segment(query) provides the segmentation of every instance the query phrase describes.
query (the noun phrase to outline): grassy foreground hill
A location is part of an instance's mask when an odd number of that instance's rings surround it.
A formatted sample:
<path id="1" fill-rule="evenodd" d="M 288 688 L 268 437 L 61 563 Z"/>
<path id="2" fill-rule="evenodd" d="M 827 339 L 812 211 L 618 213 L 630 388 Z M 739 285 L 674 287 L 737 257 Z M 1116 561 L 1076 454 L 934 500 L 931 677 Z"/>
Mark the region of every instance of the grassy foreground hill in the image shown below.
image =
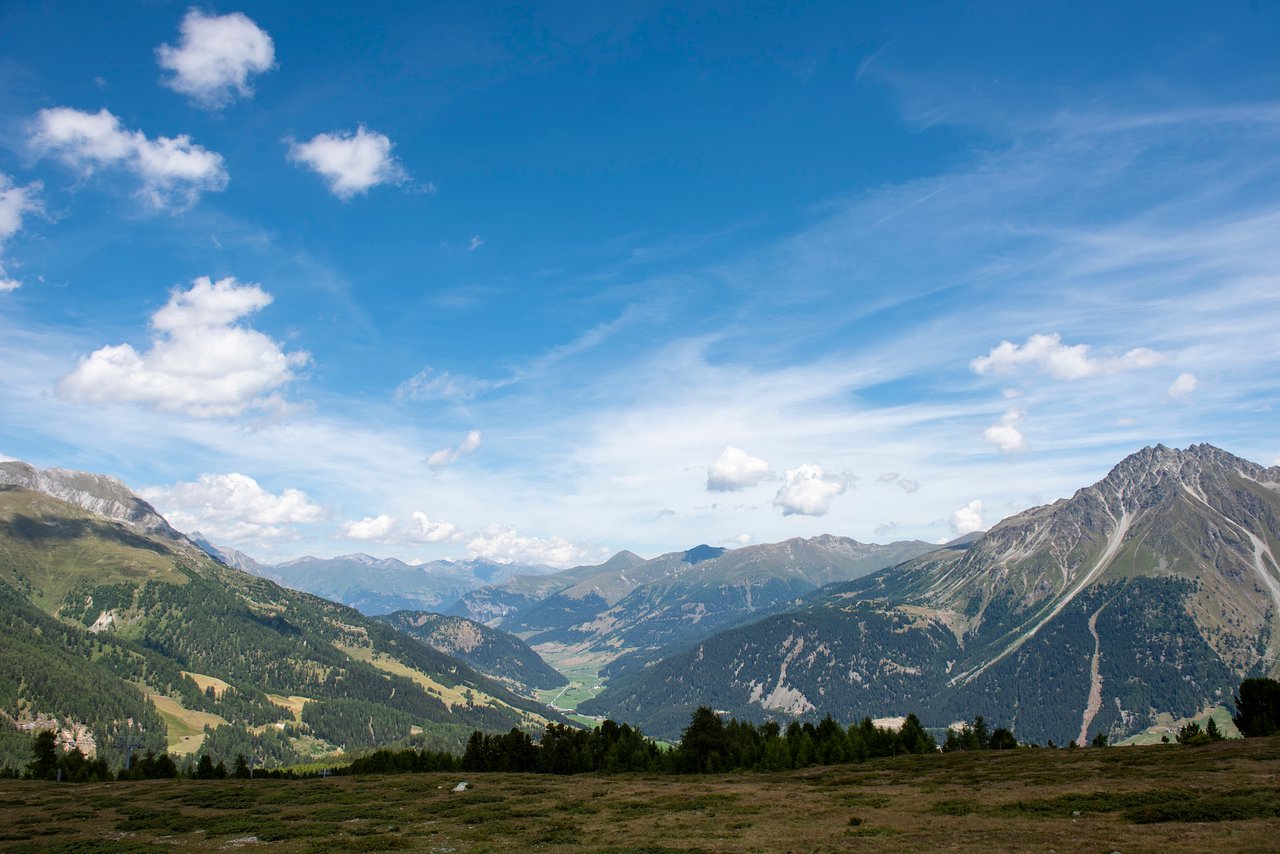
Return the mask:
<path id="1" fill-rule="evenodd" d="M 1280 773 L 1280 737 L 1219 742 L 1197 748 L 1177 746 L 1066 750 L 1031 749 L 913 756 L 775 774 L 738 773 L 708 776 L 584 775 L 562 777 L 508 774 L 471 775 L 472 790 L 454 793 L 458 777 L 433 774 L 299 780 L 157 781 L 78 786 L 0 779 L 0 843 L 6 851 L 87 850 L 110 852 L 216 850 L 270 844 L 273 851 L 491 851 L 638 852 L 1029 851 L 1147 852 L 1274 851 L 1280 819 L 1275 781 Z"/>
<path id="2" fill-rule="evenodd" d="M 437 749 L 458 749 L 473 729 L 504 731 L 513 727 L 540 728 L 549 719 L 546 710 L 459 661 L 350 608 L 290 590 L 214 561 L 177 531 L 134 521 L 154 513 L 144 501 L 119 501 L 118 482 L 110 481 L 112 504 L 91 495 L 101 484 L 51 469 L 63 485 L 85 486 L 78 492 L 60 491 L 73 502 L 12 483 L 0 484 L 0 732 L 0 765 L 25 762 L 29 755 L 17 731 L 55 728 L 62 743 L 120 764 L 125 740 L 142 750 L 197 751 L 256 754 L 261 764 L 287 764 L 309 757 L 413 740 Z M 103 514 L 113 506 L 127 508 L 132 516 Z"/>

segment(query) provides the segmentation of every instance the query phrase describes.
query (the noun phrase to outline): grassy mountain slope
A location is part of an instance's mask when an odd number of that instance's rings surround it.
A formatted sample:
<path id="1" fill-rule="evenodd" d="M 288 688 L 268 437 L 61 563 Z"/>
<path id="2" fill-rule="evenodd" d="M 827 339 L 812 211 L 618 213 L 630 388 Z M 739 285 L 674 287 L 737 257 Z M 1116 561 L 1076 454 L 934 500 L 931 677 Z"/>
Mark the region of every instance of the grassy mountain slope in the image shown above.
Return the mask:
<path id="1" fill-rule="evenodd" d="M 0 678 L 0 713 L 19 724 L 56 720 L 64 731 L 89 730 L 97 748 L 110 752 L 115 738 L 130 719 L 146 744 L 164 744 L 165 726 L 143 692 L 168 696 L 185 709 L 206 712 L 246 726 L 290 723 L 297 735 L 351 750 L 416 737 L 441 746 L 459 746 L 472 728 L 499 730 L 544 723 L 545 710 L 459 661 L 354 610 L 226 567 L 204 555 L 189 542 L 151 533 L 32 490 L 9 486 L 0 489 L 0 611 L 7 627 Z M 298 721 L 288 702 L 300 704 Z"/>

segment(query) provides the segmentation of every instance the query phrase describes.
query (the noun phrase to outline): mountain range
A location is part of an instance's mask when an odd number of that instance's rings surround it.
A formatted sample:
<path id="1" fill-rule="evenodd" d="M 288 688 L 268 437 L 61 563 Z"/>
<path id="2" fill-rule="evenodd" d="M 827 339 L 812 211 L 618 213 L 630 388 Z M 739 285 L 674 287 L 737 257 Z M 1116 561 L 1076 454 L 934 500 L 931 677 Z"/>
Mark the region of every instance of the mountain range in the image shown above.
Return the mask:
<path id="1" fill-rule="evenodd" d="M 701 703 L 749 718 L 919 714 L 927 725 L 940 727 L 981 714 L 1011 726 L 1021 739 L 1062 744 L 1100 732 L 1117 739 L 1140 731 L 1164 715 L 1183 717 L 1226 702 L 1242 677 L 1276 674 L 1280 632 L 1280 467 L 1263 468 L 1207 444 L 1181 450 L 1155 446 L 1129 456 L 1099 482 L 1066 499 L 1012 516 L 972 542 L 930 552 L 862 579 L 821 589 L 802 606 L 715 635 L 646 667 L 616 675 L 600 696 L 579 706 L 581 711 L 631 720 L 658 734 L 672 734 Z"/>
<path id="2" fill-rule="evenodd" d="M 230 762 L 236 751 L 278 763 L 393 743 L 416 743 L 458 749 L 473 729 L 535 728 L 559 716 L 459 660 L 346 606 L 292 590 L 215 561 L 115 479 L 0 462 L 0 614 L 4 640 L 0 652 L 0 764 L 15 758 L 9 748 L 20 731 L 55 728 L 63 741 L 118 761 L 129 745 L 185 753 L 198 748 Z M 16 751 L 18 765 L 30 754 L 28 748 Z"/>
<path id="3" fill-rule="evenodd" d="M 607 678 L 643 666 L 678 647 L 792 605 L 828 583 L 853 579 L 937 548 L 921 541 L 903 541 L 886 545 L 866 544 L 848 538 L 825 535 L 729 550 L 704 545 L 646 560 L 626 551 L 597 567 L 581 567 L 541 578 L 516 576 L 503 584 L 468 593 L 450 610 L 519 635 L 547 658 L 595 662 Z"/>
<path id="4" fill-rule="evenodd" d="M 933 728 L 982 714 L 1026 741 L 1068 743 L 1102 733 L 1114 740 L 1230 702 L 1242 677 L 1280 674 L 1280 467 L 1263 467 L 1206 444 L 1180 450 L 1157 445 L 1131 454 L 1095 485 L 942 547 L 914 540 L 875 546 L 832 534 L 728 550 L 704 545 L 647 559 L 625 551 L 598 565 L 561 570 L 443 561 L 425 568 L 364 555 L 294 561 L 273 567 L 173 529 L 152 507 L 112 477 L 0 462 L 0 613 L 6 642 L 0 649 L 0 755 L 18 729 L 55 725 L 64 738 L 115 755 L 127 739 L 180 751 L 244 747 L 285 761 L 395 742 L 457 746 L 471 729 L 536 728 L 559 714 L 530 696 L 558 688 L 557 703 L 638 725 L 655 736 L 676 737 L 700 704 L 750 720 L 887 717 L 913 712 Z M 329 589 L 373 612 L 407 601 L 411 606 L 374 619 L 353 608 L 290 587 Z M 458 598 L 445 608 L 444 579 L 457 583 Z"/>
<path id="5" fill-rule="evenodd" d="M 421 610 L 444 611 L 469 591 L 506 580 L 517 573 L 535 575 L 555 573 L 554 568 L 538 565 L 501 563 L 483 559 L 456 561 L 445 560 L 411 564 L 395 558 L 381 558 L 359 553 L 324 558 L 308 556 L 273 564 L 263 563 L 238 550 L 212 543 L 199 532 L 194 532 L 190 539 L 209 555 L 229 566 L 266 578 L 291 589 L 307 592 L 350 606 L 369 616 L 383 615 L 400 610 Z"/>

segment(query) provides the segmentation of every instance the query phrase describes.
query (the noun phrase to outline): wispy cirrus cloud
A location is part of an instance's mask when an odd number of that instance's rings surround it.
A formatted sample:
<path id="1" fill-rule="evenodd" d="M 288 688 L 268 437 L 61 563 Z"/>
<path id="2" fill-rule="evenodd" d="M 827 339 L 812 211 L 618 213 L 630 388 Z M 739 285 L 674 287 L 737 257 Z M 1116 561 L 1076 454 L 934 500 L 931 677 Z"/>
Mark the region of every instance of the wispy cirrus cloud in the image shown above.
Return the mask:
<path id="1" fill-rule="evenodd" d="M 446 400 L 461 401 L 470 400 L 484 393 L 511 384 L 515 379 L 499 380 L 491 380 L 453 374 L 448 371 L 439 371 L 428 365 L 417 374 L 401 383 L 396 388 L 394 394 L 397 400 L 406 401 Z"/>
<path id="2" fill-rule="evenodd" d="M 440 469 L 449 466 L 465 455 L 474 452 L 482 444 L 482 433 L 477 430 L 471 430 L 456 447 L 440 449 L 430 454 L 426 461 L 429 468 Z"/>

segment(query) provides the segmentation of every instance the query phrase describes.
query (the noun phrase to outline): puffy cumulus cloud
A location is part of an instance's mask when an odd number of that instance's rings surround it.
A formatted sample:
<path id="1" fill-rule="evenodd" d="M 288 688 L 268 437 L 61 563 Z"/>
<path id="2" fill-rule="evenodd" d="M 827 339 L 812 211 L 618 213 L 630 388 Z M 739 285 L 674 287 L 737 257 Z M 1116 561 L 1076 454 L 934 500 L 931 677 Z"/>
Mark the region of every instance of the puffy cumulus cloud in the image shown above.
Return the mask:
<path id="1" fill-rule="evenodd" d="M 125 129 L 118 118 L 105 109 L 93 114 L 59 106 L 39 111 L 32 125 L 28 141 L 37 152 L 56 156 L 86 176 L 99 168 L 118 167 L 133 173 L 143 181 L 140 194 L 156 208 L 183 207 L 193 204 L 203 191 L 218 191 L 225 188 L 228 178 L 221 155 L 194 144 L 187 135 L 150 139 L 140 131 Z"/>
<path id="2" fill-rule="evenodd" d="M 1030 447 L 1024 435 L 1018 427 L 1024 417 L 1021 411 L 1012 408 L 1004 414 L 999 422 L 985 429 L 983 433 L 984 439 L 994 445 L 1002 452 L 1011 453 L 1026 451 Z"/>
<path id="3" fill-rule="evenodd" d="M 586 562 L 593 557 L 592 553 L 560 537 L 541 538 L 520 536 L 514 527 L 494 524 L 470 535 L 466 548 L 470 556 L 484 558 L 500 562 L 543 564 L 565 567 Z"/>
<path id="4" fill-rule="evenodd" d="M 1022 346 L 1005 340 L 987 354 L 970 360 L 970 369 L 976 373 L 1004 375 L 1014 373 L 1025 367 L 1038 370 L 1060 380 L 1077 380 L 1097 375 L 1115 373 L 1123 370 L 1150 367 L 1162 363 L 1163 355 L 1146 348 L 1133 349 L 1118 357 L 1095 357 L 1090 355 L 1090 346 L 1085 344 L 1067 345 L 1062 343 L 1059 333 L 1031 335 Z"/>
<path id="5" fill-rule="evenodd" d="M 367 541 L 371 540 L 380 541 L 388 539 L 396 525 L 396 520 L 391 515 L 381 514 L 375 517 L 369 517 L 359 520 L 346 522 L 343 527 L 341 536 L 348 539 Z"/>
<path id="6" fill-rule="evenodd" d="M 771 503 L 782 509 L 784 515 L 798 515 L 821 516 L 827 513 L 833 498 L 842 494 L 857 481 L 850 474 L 827 475 L 819 465 L 803 464 L 797 468 L 785 471 L 784 483 Z"/>
<path id="7" fill-rule="evenodd" d="M 984 508 L 982 501 L 975 499 L 952 513 L 948 519 L 955 536 L 961 536 L 978 531 L 984 531 L 986 527 L 983 517 Z"/>
<path id="8" fill-rule="evenodd" d="M 1185 372 L 1178 375 L 1167 391 L 1168 396 L 1176 400 L 1189 400 L 1192 394 L 1197 390 L 1199 383 L 1195 375 L 1191 373 Z"/>
<path id="9" fill-rule="evenodd" d="M 344 522 L 338 536 L 348 539 L 366 541 L 375 541 L 386 544 L 397 543 L 429 544 L 461 541 L 463 537 L 461 530 L 451 522 L 431 519 L 425 512 L 413 511 L 408 522 L 403 524 L 393 516 L 385 514 Z"/>
<path id="10" fill-rule="evenodd" d="M 207 109 L 215 109 L 229 104 L 236 96 L 249 97 L 253 91 L 249 83 L 250 76 L 271 70 L 275 60 L 274 45 L 270 36 L 242 12 L 219 16 L 207 15 L 192 7 L 180 25 L 181 40 L 177 48 L 164 43 L 156 49 L 157 63 L 172 75 L 163 80 L 164 85 L 188 97 L 197 105 Z"/>
<path id="11" fill-rule="evenodd" d="M 232 277 L 213 282 L 202 276 L 186 291 L 174 289 L 167 304 L 152 315 L 151 327 L 157 332 L 148 351 L 140 353 L 128 344 L 106 346 L 82 358 L 76 368 L 57 384 L 60 397 L 99 404 L 132 403 L 198 417 L 233 417 L 253 408 L 269 408 L 283 405 L 275 390 L 296 378 L 296 371 L 309 363 L 307 352 L 285 353 L 277 342 L 265 334 L 236 324 L 243 317 L 268 305 L 273 299 L 257 285 L 241 285 Z"/>
<path id="12" fill-rule="evenodd" d="M 368 131 L 362 124 L 354 134 L 339 132 L 333 134 L 321 133 L 306 142 L 289 141 L 289 156 L 294 162 L 307 166 L 328 180 L 331 192 L 344 201 L 381 184 L 402 184 L 408 180 L 408 174 L 391 153 L 393 143 L 385 134 Z"/>
<path id="13" fill-rule="evenodd" d="M 452 542 L 460 540 L 463 536 L 457 525 L 450 522 L 439 520 L 433 520 L 426 514 L 420 511 L 416 511 L 411 514 L 411 518 L 405 527 L 404 536 L 408 541 L 415 543 L 431 543 Z"/>
<path id="14" fill-rule="evenodd" d="M 880 475 L 877 479 L 877 483 L 889 484 L 894 485 L 901 489 L 908 494 L 912 494 L 918 491 L 920 487 L 919 482 L 912 478 L 902 476 L 896 472 L 887 472 Z"/>
<path id="15" fill-rule="evenodd" d="M 707 491 L 739 491 L 758 484 L 770 475 L 770 464 L 764 460 L 750 455 L 743 450 L 731 445 L 727 445 L 721 455 L 707 466 Z"/>
<path id="16" fill-rule="evenodd" d="M 224 474 L 201 474 L 196 481 L 145 489 L 140 493 L 157 508 L 175 528 L 189 532 L 198 530 L 217 543 L 234 543 L 268 538 L 293 536 L 291 525 L 318 522 L 324 517 L 323 509 L 301 490 L 288 488 L 277 494 L 267 491 L 252 477 L 238 473 Z"/>
<path id="17" fill-rule="evenodd" d="M 426 462 L 429 467 L 437 469 L 446 467 L 457 461 L 461 457 L 474 451 L 480 446 L 482 439 L 481 431 L 471 430 L 459 445 L 453 448 L 446 448 L 435 451 L 429 455 Z"/>
<path id="18" fill-rule="evenodd" d="M 3 264 L 3 253 L 6 243 L 21 229 L 25 215 L 29 213 L 39 213 L 44 210 L 39 196 L 43 186 L 39 181 L 23 186 L 17 186 L 8 174 L 0 173 L 0 292 L 13 291 L 22 285 L 19 281 L 8 277 Z"/>

